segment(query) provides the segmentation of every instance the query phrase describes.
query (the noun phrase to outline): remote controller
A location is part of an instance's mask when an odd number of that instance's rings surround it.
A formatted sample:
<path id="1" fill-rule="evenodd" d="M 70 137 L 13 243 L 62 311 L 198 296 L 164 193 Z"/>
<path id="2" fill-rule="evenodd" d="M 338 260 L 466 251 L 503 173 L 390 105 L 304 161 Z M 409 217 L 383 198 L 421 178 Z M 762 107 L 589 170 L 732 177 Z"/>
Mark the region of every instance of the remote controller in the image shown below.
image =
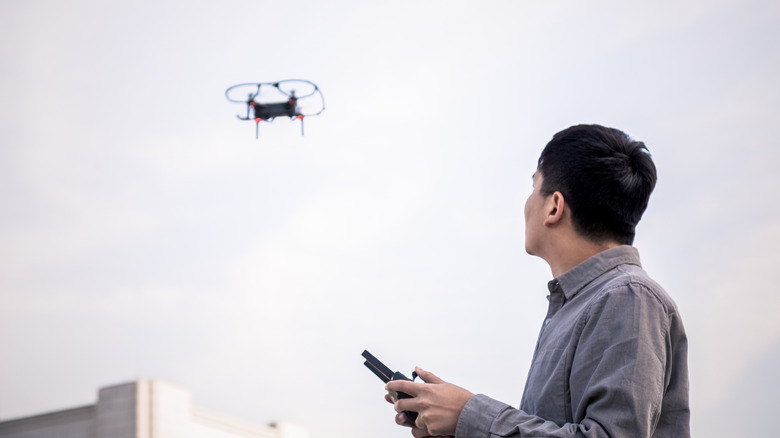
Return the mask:
<path id="1" fill-rule="evenodd" d="M 416 372 L 412 373 L 413 379 L 408 378 L 403 374 L 399 372 L 393 372 L 379 360 L 366 350 L 364 350 L 362 356 L 367 360 L 363 363 L 367 367 L 378 377 L 385 383 L 386 383 L 392 380 L 403 380 L 412 381 L 417 377 Z M 408 398 L 412 398 L 412 396 L 402 392 L 390 391 L 390 397 L 394 403 L 399 399 Z M 413 423 L 416 419 L 419 413 L 411 411 L 403 411 Z"/>

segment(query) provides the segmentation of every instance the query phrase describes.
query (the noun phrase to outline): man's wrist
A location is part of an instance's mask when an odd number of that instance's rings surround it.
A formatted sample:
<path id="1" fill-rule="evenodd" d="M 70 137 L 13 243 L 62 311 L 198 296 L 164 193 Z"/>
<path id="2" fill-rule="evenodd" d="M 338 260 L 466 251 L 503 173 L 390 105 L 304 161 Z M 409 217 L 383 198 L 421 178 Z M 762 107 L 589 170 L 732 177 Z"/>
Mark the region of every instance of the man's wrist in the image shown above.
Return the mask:
<path id="1" fill-rule="evenodd" d="M 491 427 L 496 417 L 503 411 L 510 406 L 481 394 L 476 394 L 470 398 L 462 410 L 457 422 L 455 438 L 474 438 L 489 437 Z"/>

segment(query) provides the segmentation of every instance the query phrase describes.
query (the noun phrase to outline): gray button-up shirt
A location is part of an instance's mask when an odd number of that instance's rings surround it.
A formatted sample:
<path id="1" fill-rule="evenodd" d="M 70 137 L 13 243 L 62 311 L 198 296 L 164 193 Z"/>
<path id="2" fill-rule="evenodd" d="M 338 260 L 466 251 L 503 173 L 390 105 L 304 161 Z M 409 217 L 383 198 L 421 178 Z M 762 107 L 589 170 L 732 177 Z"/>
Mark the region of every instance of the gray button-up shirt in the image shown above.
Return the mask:
<path id="1" fill-rule="evenodd" d="M 662 288 L 648 276 L 641 267 L 637 250 L 630 246 L 621 246 L 597 254 L 549 283 L 549 310 L 542 327 L 528 376 L 520 408 L 516 409 L 480 394 L 473 396 L 464 407 L 457 424 L 456 437 L 690 437 L 689 420 L 687 353 L 687 337 L 675 304 Z"/>

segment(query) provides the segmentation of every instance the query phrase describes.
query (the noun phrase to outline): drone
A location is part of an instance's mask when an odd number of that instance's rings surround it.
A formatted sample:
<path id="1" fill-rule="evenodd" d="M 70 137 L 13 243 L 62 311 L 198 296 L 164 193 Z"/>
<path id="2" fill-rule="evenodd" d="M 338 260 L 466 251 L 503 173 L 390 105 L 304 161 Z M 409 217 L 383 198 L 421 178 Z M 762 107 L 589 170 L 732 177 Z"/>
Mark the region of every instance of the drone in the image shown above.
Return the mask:
<path id="1" fill-rule="evenodd" d="M 324 97 L 316 84 L 307 80 L 295 79 L 289 79 L 276 82 L 250 83 L 243 83 L 231 86 L 224 92 L 228 101 L 246 104 L 246 116 L 236 115 L 239 120 L 254 120 L 256 124 L 256 138 L 259 138 L 259 126 L 261 121 L 271 122 L 277 117 L 297 118 L 301 123 L 301 135 L 304 135 L 303 117 L 320 115 L 325 109 Z M 248 96 L 242 99 L 243 94 Z"/>

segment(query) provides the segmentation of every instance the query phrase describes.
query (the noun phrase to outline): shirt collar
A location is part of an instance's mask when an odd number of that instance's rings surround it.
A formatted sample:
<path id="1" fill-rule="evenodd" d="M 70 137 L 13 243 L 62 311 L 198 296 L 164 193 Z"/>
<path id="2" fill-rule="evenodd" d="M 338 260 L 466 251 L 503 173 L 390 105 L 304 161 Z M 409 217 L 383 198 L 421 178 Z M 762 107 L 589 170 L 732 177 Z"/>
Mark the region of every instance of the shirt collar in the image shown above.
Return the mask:
<path id="1" fill-rule="evenodd" d="M 565 273 L 550 281 L 548 287 L 552 290 L 555 286 L 559 286 L 562 290 L 567 301 L 571 299 L 588 284 L 606 272 L 622 264 L 629 264 L 636 265 L 641 267 L 638 250 L 632 246 L 622 245 L 601 252 L 589 258 Z"/>

